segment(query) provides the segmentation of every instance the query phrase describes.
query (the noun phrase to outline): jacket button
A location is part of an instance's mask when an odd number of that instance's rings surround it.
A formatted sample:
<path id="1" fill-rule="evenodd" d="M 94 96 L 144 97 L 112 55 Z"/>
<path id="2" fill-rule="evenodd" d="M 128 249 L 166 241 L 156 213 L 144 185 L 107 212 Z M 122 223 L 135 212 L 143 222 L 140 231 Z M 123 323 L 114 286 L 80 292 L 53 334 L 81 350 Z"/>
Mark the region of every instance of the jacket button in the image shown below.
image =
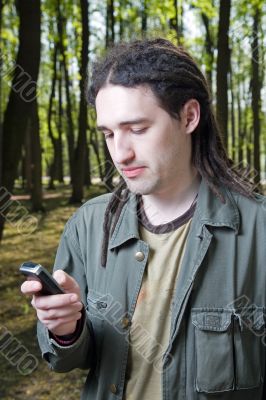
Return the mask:
<path id="1" fill-rule="evenodd" d="M 128 317 L 124 317 L 123 319 L 122 317 L 121 324 L 124 330 L 125 329 L 129 327 L 131 322 L 129 318 Z"/>
<path id="2" fill-rule="evenodd" d="M 117 392 L 117 386 L 115 384 L 111 384 L 110 387 L 110 389 L 111 393 L 116 394 Z"/>
<path id="3" fill-rule="evenodd" d="M 143 261 L 145 257 L 144 253 L 142 252 L 136 252 L 135 257 L 136 260 L 139 261 Z"/>

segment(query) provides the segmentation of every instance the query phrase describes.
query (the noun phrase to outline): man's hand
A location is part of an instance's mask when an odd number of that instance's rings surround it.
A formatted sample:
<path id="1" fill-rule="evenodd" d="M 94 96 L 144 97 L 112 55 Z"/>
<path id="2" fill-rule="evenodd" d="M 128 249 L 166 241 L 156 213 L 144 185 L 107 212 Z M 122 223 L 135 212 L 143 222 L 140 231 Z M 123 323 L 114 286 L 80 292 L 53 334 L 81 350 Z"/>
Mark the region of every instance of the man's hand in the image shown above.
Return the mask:
<path id="1" fill-rule="evenodd" d="M 66 294 L 50 295 L 44 296 L 38 294 L 42 287 L 41 282 L 34 280 L 28 280 L 23 283 L 20 290 L 26 295 L 34 295 L 31 304 L 36 310 L 38 319 L 48 328 L 51 333 L 59 336 L 64 335 L 68 335 L 75 332 L 77 322 L 81 317 L 81 311 L 83 306 L 81 302 L 80 291 L 78 284 L 74 279 L 62 270 L 58 270 L 54 272 L 53 276 L 60 286 L 65 290 Z"/>

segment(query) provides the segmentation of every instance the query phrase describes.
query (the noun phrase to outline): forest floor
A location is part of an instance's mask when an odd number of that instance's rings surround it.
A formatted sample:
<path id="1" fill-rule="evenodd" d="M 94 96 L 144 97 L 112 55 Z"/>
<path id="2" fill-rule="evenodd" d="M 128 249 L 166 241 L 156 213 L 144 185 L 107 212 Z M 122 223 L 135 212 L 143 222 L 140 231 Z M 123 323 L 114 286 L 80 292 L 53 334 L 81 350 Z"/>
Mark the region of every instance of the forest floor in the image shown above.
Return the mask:
<path id="1" fill-rule="evenodd" d="M 36 337 L 36 320 L 35 313 L 30 304 L 30 299 L 25 298 L 20 291 L 20 285 L 24 280 L 18 270 L 20 264 L 25 261 L 30 260 L 41 263 L 51 271 L 60 236 L 67 220 L 73 213 L 77 207 L 68 204 L 70 193 L 70 187 L 63 187 L 54 192 L 47 192 L 44 199 L 45 213 L 31 214 L 38 218 L 38 229 L 28 237 L 18 232 L 19 225 L 14 222 L 6 223 L 3 240 L 0 250 L 0 400 L 76 400 L 80 398 L 80 394 L 86 375 L 84 371 L 76 370 L 69 373 L 57 373 L 50 371 L 45 361 L 41 359 Z M 105 192 L 104 187 L 94 186 L 86 192 L 86 200 Z M 29 199 L 18 192 L 14 198 L 23 207 L 29 208 Z M 23 346 L 18 354 L 13 356 L 5 354 L 19 345 Z"/>

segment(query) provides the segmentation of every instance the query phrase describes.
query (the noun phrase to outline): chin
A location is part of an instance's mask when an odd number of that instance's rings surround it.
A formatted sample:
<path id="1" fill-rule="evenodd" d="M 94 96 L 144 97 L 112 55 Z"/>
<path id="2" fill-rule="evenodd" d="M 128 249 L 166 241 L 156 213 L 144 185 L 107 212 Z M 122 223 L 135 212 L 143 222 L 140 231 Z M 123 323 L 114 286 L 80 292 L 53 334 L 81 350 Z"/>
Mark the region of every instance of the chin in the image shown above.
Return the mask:
<path id="1" fill-rule="evenodd" d="M 132 193 L 142 195 L 148 195 L 153 193 L 155 189 L 155 185 L 144 183 L 141 184 L 136 182 L 136 183 L 126 180 L 126 183 L 128 188 Z"/>

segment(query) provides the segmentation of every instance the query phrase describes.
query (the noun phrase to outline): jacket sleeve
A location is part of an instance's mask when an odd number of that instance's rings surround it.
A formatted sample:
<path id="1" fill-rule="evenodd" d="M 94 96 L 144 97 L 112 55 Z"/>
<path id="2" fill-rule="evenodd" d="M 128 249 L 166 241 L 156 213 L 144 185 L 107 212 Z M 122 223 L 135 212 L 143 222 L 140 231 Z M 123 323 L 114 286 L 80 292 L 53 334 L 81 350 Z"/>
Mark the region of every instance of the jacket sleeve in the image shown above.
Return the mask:
<path id="1" fill-rule="evenodd" d="M 48 329 L 39 321 L 37 325 L 37 335 L 39 344 L 43 358 L 48 362 L 50 369 L 60 372 L 66 372 L 76 368 L 86 369 L 91 367 L 93 363 L 94 354 L 93 338 L 91 326 L 90 322 L 85 315 L 85 321 L 79 337 L 76 342 L 68 346 L 60 346 L 54 339 L 50 337 Z M 75 224 L 72 224 L 74 217 L 67 224 L 62 235 L 60 243 L 57 252 L 55 261 L 54 270 L 58 269 L 62 269 L 70 275 L 76 280 L 80 287 L 82 301 L 86 308 L 87 283 L 84 265 L 84 257 L 82 253 L 78 238 L 77 230 L 75 230 Z"/>

